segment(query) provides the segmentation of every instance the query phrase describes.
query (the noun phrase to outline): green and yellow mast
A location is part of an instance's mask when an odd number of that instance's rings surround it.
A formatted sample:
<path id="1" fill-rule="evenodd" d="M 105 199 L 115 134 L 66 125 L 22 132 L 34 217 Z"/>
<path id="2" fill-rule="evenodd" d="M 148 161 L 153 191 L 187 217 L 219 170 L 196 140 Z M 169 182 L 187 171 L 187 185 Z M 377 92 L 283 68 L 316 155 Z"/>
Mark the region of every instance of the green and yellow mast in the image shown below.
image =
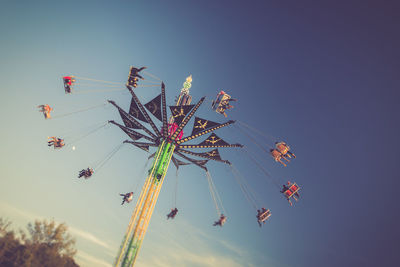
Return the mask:
<path id="1" fill-rule="evenodd" d="M 136 205 L 130 221 L 123 241 L 120 248 L 119 254 L 114 265 L 124 267 L 133 266 L 137 257 L 139 251 L 145 235 L 156 203 L 166 174 L 176 145 L 172 141 L 167 139 L 162 140 L 154 156 L 154 160 L 152 166 L 149 171 Z M 188 90 L 191 88 L 192 76 L 191 75 L 186 78 L 186 80 L 176 101 L 176 106 L 187 105 L 191 104 L 191 97 Z M 170 117 L 170 124 L 174 121 L 173 116 Z"/>

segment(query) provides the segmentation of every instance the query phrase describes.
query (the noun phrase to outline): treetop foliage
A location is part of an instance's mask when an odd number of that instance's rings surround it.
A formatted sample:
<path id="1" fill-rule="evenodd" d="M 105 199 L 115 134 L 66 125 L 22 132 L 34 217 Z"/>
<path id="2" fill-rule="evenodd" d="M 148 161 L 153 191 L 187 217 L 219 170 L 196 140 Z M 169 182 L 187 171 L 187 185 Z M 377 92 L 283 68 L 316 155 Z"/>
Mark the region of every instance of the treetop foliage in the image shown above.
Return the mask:
<path id="1" fill-rule="evenodd" d="M 11 222 L 0 217 L 0 266 L 5 266 L 9 267 L 18 266 L 41 267 L 78 267 L 73 258 L 76 253 L 75 245 L 75 241 L 67 231 L 68 229 L 65 223 L 57 224 L 53 219 L 49 222 L 46 220 L 41 221 L 37 219 L 33 224 L 29 223 L 27 227 L 28 235 L 20 229 L 18 236 L 14 231 L 9 230 Z"/>

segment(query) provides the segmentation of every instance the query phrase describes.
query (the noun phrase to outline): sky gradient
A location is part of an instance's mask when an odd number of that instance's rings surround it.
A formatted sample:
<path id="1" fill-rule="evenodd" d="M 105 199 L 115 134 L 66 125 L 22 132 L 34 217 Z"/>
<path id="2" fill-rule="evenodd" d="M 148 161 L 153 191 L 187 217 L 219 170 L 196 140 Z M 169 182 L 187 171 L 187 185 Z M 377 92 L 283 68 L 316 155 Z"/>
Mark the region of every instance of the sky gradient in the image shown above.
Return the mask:
<path id="1" fill-rule="evenodd" d="M 260 229 L 255 220 L 255 211 L 249 206 L 229 171 L 219 163 L 209 163 L 209 168 L 228 214 L 228 221 L 222 229 L 210 226 L 217 218 L 203 171 L 193 166 L 181 167 L 179 174 L 177 216 L 174 221 L 164 219 L 174 203 L 175 169 L 171 164 L 137 262 L 137 266 L 327 266 L 396 266 L 400 234 L 396 190 L 399 186 L 398 162 L 400 58 L 399 5 L 396 1 L 313 1 L 71 1 L 64 3 L 53 1 L 2 1 L 0 11 L 0 68 L 1 150 L 0 215 L 11 219 L 17 227 L 41 217 L 67 223 L 77 240 L 77 262 L 83 266 L 111 266 L 135 204 L 121 206 L 119 194 L 140 188 L 145 176 L 144 166 L 148 155 L 132 146 L 125 146 L 90 180 L 77 180 L 78 171 L 93 164 L 128 137 L 119 129 L 110 126 L 77 143 L 74 151 L 69 147 L 56 152 L 46 146 L 47 136 L 60 135 L 112 119 L 120 121 L 117 111 L 110 106 L 46 122 L 35 107 L 40 104 L 53 104 L 55 111 L 66 112 L 113 100 L 127 110 L 130 100 L 128 92 L 65 95 L 60 77 L 67 74 L 125 83 L 130 65 L 147 66 L 149 72 L 161 78 L 166 84 L 167 104 L 172 104 L 186 76 L 193 74 L 191 93 L 195 103 L 204 95 L 208 100 L 196 114 L 223 123 L 224 118 L 210 110 L 210 101 L 219 90 L 225 90 L 238 100 L 228 118 L 245 122 L 267 134 L 288 141 L 297 156 L 285 169 L 257 148 L 233 127 L 215 132 L 229 142 L 242 143 L 259 156 L 272 176 L 283 182 L 292 179 L 302 186 L 301 200 L 291 208 L 272 184 L 240 150 L 220 149 L 221 156 L 233 162 L 255 190 L 262 204 L 273 212 L 271 219 Z M 144 103 L 159 94 L 159 88 L 138 88 L 137 93 Z"/>

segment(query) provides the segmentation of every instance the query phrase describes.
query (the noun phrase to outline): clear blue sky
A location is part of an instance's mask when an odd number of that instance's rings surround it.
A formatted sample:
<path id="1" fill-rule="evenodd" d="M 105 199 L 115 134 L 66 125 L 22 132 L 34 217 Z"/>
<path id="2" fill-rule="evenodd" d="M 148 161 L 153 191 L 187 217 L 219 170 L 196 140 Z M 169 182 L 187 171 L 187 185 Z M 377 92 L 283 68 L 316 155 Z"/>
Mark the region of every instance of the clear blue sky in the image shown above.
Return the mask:
<path id="1" fill-rule="evenodd" d="M 228 223 L 221 229 L 210 226 L 216 217 L 204 174 L 196 166 L 183 167 L 180 173 L 178 200 L 179 213 L 174 221 L 166 220 L 165 215 L 173 205 L 175 170 L 170 168 L 139 256 L 138 266 L 382 266 L 396 266 L 400 234 L 396 190 L 400 185 L 398 172 L 399 130 L 399 4 L 395 1 L 70 1 L 2 1 L 0 12 L 0 65 L 1 151 L 0 216 L 8 217 L 19 226 L 40 217 L 68 223 L 77 241 L 77 261 L 83 266 L 107 266 L 113 262 L 134 205 L 120 206 L 119 192 L 129 191 L 143 182 L 146 153 L 127 145 L 91 179 L 85 181 L 76 179 L 77 172 L 97 161 L 127 137 L 115 127 L 109 127 L 76 144 L 75 152 L 69 147 L 56 152 L 46 146 L 47 136 L 58 135 L 111 119 L 119 120 L 117 112 L 110 107 L 46 122 L 36 110 L 36 105 L 48 103 L 61 112 L 97 104 L 111 98 L 126 109 L 131 98 L 125 92 L 65 95 L 60 78 L 66 74 L 125 82 L 130 65 L 147 66 L 149 71 L 164 80 L 167 88 L 167 100 L 171 105 L 188 73 L 193 75 L 192 94 L 195 102 L 203 95 L 210 99 L 221 88 L 239 100 L 229 114 L 230 118 L 246 122 L 269 135 L 280 137 L 289 142 L 298 157 L 285 169 L 265 155 L 264 164 L 276 179 L 297 181 L 303 188 L 300 201 L 292 208 L 255 166 L 239 152 L 220 149 L 222 157 L 231 160 L 246 177 L 264 205 L 272 210 L 271 220 L 260 230 L 255 221 L 255 212 L 246 202 L 233 178 L 220 163 L 210 163 L 209 168 L 228 214 Z M 216 133 L 231 142 L 251 143 L 233 128 Z M 142 88 L 138 93 L 144 102 L 159 94 L 156 88 Z M 197 114 L 221 122 L 225 119 L 210 111 L 208 103 Z"/>

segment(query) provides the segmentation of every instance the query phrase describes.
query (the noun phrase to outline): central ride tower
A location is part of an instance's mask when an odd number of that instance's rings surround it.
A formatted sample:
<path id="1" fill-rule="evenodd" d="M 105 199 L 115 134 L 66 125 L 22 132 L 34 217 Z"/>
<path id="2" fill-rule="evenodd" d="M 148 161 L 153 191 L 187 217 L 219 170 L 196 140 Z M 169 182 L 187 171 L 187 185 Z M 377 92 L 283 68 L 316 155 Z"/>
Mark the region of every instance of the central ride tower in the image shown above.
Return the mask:
<path id="1" fill-rule="evenodd" d="M 128 267 L 133 266 L 141 246 L 156 203 L 174 151 L 176 146 L 169 137 L 161 142 L 154 156 L 154 160 L 151 167 L 148 172 L 148 175 L 143 186 L 135 208 L 119 251 L 115 264 L 116 267 Z M 191 98 L 189 90 L 191 86 L 192 76 L 190 75 L 184 83 L 180 93 L 176 100 L 175 106 L 190 105 L 192 97 Z M 174 122 L 174 118 L 172 115 L 169 120 L 169 125 L 171 131 L 171 126 Z M 170 135 L 171 136 L 174 132 L 170 131 Z"/>

